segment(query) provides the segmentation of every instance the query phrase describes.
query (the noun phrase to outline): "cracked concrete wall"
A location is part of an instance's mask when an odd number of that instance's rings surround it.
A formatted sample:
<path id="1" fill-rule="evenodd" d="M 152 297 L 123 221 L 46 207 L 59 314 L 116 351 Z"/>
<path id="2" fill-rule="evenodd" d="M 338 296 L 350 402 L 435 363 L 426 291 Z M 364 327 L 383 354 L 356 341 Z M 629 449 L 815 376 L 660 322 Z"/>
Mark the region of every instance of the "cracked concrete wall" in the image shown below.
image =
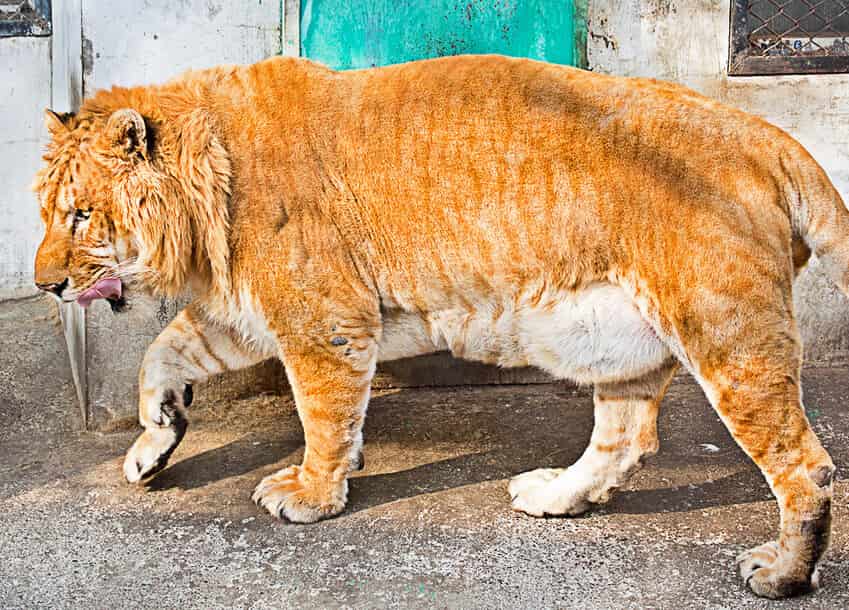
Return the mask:
<path id="1" fill-rule="evenodd" d="M 803 144 L 826 170 L 845 200 L 849 199 L 849 74 L 740 77 L 727 75 L 730 0 L 610 0 L 603 2 L 590 2 L 588 24 L 588 59 L 590 70 L 623 75 L 652 77 L 683 83 L 708 96 L 760 116 L 789 132 Z M 808 360 L 825 361 L 845 358 L 849 353 L 849 302 L 820 272 L 815 260 L 796 282 L 794 296 Z"/>

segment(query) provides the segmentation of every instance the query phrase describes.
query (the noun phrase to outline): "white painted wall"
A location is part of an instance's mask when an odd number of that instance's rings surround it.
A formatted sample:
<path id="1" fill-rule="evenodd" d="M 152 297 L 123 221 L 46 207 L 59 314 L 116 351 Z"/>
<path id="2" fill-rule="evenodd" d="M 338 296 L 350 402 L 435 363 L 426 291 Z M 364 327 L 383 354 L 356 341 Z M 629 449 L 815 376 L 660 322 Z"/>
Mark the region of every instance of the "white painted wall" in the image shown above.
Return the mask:
<path id="1" fill-rule="evenodd" d="M 101 0 L 83 0 L 84 93 L 87 97 L 96 89 L 119 85 L 127 86 L 162 82 L 188 69 L 203 68 L 225 63 L 252 63 L 281 52 L 281 0 L 152 0 L 105 3 Z"/>
<path id="2" fill-rule="evenodd" d="M 0 135 L 0 298 L 32 293 L 33 259 L 42 231 L 36 200 L 29 188 L 40 161 L 41 147 L 46 135 L 43 125 L 43 109 L 51 104 L 51 71 L 50 62 L 51 42 L 49 38 L 16 37 L 12 38 L 0 38 Z"/>

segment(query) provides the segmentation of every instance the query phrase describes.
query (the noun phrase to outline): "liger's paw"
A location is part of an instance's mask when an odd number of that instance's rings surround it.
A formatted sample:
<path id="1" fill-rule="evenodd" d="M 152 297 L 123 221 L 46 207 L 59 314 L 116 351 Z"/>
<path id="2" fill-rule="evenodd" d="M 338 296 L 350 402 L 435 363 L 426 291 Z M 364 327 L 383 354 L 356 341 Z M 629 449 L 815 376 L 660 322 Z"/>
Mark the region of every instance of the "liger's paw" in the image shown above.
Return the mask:
<path id="1" fill-rule="evenodd" d="M 300 466 L 290 466 L 264 478 L 255 489 L 252 497 L 255 503 L 263 507 L 276 517 L 298 523 L 309 523 L 337 515 L 344 510 L 347 496 L 347 480 L 340 485 L 329 482 L 308 483 L 305 480 Z"/>
<path id="2" fill-rule="evenodd" d="M 171 455 L 184 436 L 187 428 L 187 423 L 185 419 L 176 419 L 174 425 L 163 428 L 148 428 L 137 439 L 126 454 L 123 466 L 124 476 L 129 483 L 136 483 L 143 479 L 154 475 L 165 467 Z"/>
<path id="3" fill-rule="evenodd" d="M 759 596 L 773 599 L 777 599 L 805 593 L 814 590 L 818 585 L 818 573 L 816 569 L 809 579 L 805 568 L 800 568 L 799 560 L 788 551 L 784 549 L 776 542 L 769 542 L 744 552 L 737 559 L 741 577 L 752 591 Z"/>
<path id="4" fill-rule="evenodd" d="M 511 479 L 508 488 L 512 501 L 513 510 L 539 517 L 550 515 L 577 515 L 583 513 L 591 506 L 587 487 L 571 481 L 567 469 L 537 469 L 517 476 Z"/>

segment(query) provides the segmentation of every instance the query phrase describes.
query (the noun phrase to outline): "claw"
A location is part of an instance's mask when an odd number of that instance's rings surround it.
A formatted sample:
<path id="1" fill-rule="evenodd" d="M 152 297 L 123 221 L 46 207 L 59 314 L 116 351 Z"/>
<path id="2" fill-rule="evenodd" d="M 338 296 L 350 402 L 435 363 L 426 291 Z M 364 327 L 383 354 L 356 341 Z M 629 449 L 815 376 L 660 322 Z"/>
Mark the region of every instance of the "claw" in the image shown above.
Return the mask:
<path id="1" fill-rule="evenodd" d="M 255 489 L 252 498 L 256 504 L 274 516 L 291 523 L 309 523 L 334 516 L 344 509 L 347 493 L 347 482 L 343 481 L 338 489 L 328 489 L 329 495 L 316 497 L 313 490 L 306 486 L 300 478 L 300 466 L 290 466 L 262 479 Z"/>
<path id="2" fill-rule="evenodd" d="M 135 483 L 153 476 L 165 468 L 170 457 L 185 435 L 188 425 L 187 419 L 178 416 L 170 426 L 162 428 L 150 428 L 144 431 L 129 450 L 125 459 L 123 469 L 126 480 L 131 483 Z"/>

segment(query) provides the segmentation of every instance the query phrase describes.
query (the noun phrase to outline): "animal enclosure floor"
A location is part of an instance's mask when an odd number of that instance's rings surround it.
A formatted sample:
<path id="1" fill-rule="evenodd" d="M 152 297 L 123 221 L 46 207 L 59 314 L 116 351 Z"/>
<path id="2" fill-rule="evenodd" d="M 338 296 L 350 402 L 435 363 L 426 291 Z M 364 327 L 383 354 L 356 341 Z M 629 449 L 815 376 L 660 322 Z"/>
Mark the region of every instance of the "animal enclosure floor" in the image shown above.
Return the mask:
<path id="1" fill-rule="evenodd" d="M 351 479 L 348 510 L 338 518 L 312 525 L 283 524 L 254 506 L 249 497 L 260 478 L 302 457 L 302 434 L 290 397 L 269 396 L 209 405 L 199 392 L 187 436 L 173 456 L 170 467 L 145 486 L 128 486 L 121 478 L 121 459 L 137 431 L 105 434 L 73 432 L 58 420 L 16 414 L 17 404 L 0 405 L 0 413 L 9 415 L 0 436 L 0 608 L 428 607 L 500 608 L 766 608 L 772 605 L 746 592 L 735 571 L 734 555 L 777 535 L 778 510 L 760 474 L 733 442 L 690 377 L 678 376 L 669 391 L 660 420 L 661 451 L 607 504 L 577 518 L 537 519 L 511 512 L 506 487 L 509 476 L 541 466 L 566 466 L 581 454 L 592 428 L 591 393 L 562 385 L 511 386 L 380 391 L 371 401 L 365 434 L 365 468 Z M 804 386 L 809 417 L 838 467 L 832 547 L 822 568 L 822 591 L 784 604 L 780 608 L 849 608 L 849 369 L 817 368 L 805 371 Z"/>

